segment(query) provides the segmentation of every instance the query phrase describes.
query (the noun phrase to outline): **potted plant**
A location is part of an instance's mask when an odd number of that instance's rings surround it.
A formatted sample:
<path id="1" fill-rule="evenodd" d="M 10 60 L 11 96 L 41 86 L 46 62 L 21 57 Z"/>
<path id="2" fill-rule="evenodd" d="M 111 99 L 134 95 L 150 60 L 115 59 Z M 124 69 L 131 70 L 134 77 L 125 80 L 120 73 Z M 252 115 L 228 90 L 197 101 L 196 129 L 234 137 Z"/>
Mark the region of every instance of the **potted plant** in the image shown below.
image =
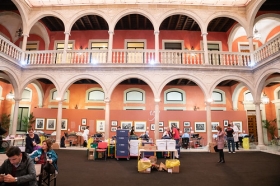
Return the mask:
<path id="1" fill-rule="evenodd" d="M 35 123 L 35 118 L 33 114 L 33 112 L 28 116 L 30 117 L 25 116 L 22 120 L 22 122 L 26 129 L 31 128 L 33 128 L 33 124 Z"/>
<path id="2" fill-rule="evenodd" d="M 10 115 L 5 113 L 4 112 L 1 116 L 0 120 L 1 126 L 4 130 L 8 131 L 10 126 L 10 120 L 11 122 L 10 117 Z"/>
<path id="3" fill-rule="evenodd" d="M 270 121 L 268 120 L 262 120 L 263 126 L 263 128 L 267 129 L 267 131 L 269 134 L 271 138 L 271 144 L 274 145 L 277 143 L 277 137 L 275 137 L 275 132 L 277 128 L 276 125 L 277 120 L 275 119 Z"/>

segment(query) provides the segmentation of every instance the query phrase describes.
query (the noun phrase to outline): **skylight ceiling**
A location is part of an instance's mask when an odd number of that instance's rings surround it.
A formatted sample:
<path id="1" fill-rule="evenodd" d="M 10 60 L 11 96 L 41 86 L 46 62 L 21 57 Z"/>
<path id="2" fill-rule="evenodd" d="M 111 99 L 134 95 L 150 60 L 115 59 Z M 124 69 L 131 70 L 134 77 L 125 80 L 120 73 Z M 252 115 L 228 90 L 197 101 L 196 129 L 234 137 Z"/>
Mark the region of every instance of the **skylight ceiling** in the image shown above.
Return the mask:
<path id="1" fill-rule="evenodd" d="M 175 4 L 196 5 L 217 6 L 245 6 L 252 0 L 24 0 L 30 7 L 43 6 L 59 6 L 80 5 L 85 5 L 106 4 L 170 4 L 174 5 Z"/>

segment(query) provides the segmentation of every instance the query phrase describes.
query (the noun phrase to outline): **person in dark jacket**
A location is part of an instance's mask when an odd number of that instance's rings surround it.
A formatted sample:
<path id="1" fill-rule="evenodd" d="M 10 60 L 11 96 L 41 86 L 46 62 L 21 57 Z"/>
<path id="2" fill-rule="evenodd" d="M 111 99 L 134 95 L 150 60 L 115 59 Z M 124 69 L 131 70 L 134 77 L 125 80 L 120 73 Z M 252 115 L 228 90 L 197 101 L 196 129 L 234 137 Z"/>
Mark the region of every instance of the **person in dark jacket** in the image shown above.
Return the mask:
<path id="1" fill-rule="evenodd" d="M 25 152 L 21 152 L 20 148 L 16 146 L 12 146 L 7 150 L 6 154 L 8 158 L 3 163 L 0 168 L 0 185 L 3 186 L 15 185 L 20 186 L 37 186 L 36 176 L 36 172 L 35 167 L 33 161 Z"/>
<path id="2" fill-rule="evenodd" d="M 38 135 L 34 133 L 34 132 L 33 128 L 29 128 L 28 130 L 28 134 L 26 136 L 26 143 L 25 148 L 26 146 L 25 152 L 27 153 L 31 153 L 35 150 L 39 149 L 41 147 L 37 144 L 40 144 L 41 141 Z"/>

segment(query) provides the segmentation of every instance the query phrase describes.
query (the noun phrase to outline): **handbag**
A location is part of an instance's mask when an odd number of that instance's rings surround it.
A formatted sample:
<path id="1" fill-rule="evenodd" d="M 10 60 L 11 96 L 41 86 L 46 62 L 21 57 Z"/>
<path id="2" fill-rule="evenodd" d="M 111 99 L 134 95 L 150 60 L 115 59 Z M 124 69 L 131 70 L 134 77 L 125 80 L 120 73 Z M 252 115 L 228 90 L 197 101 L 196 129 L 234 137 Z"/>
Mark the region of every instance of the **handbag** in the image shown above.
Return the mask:
<path id="1" fill-rule="evenodd" d="M 217 145 L 215 145 L 214 148 L 215 152 L 218 152 L 219 151 Z"/>
<path id="2" fill-rule="evenodd" d="M 43 168 L 46 172 L 50 174 L 54 174 L 55 173 L 55 169 L 54 165 L 49 163 L 48 161 L 43 167 Z"/>

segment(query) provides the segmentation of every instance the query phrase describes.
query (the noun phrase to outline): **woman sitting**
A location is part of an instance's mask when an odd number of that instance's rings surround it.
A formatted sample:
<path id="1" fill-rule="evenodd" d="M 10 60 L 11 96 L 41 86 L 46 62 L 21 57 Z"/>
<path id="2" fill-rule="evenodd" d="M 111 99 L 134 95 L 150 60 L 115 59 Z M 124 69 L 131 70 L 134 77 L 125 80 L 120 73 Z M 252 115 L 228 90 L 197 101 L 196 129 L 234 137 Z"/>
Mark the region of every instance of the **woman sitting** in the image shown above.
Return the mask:
<path id="1" fill-rule="evenodd" d="M 31 153 L 35 150 L 39 149 L 41 147 L 37 144 L 40 144 L 41 141 L 38 135 L 34 133 L 34 132 L 33 128 L 29 128 L 28 130 L 28 134 L 26 136 L 26 143 L 25 148 L 26 146 L 25 152 L 27 153 Z"/>
<path id="2" fill-rule="evenodd" d="M 33 159 L 34 160 L 36 164 L 51 164 L 55 168 L 55 172 L 57 175 L 58 171 L 57 164 L 56 165 L 57 159 L 57 155 L 53 149 L 52 151 L 51 145 L 52 147 L 52 143 L 50 139 L 49 139 L 42 141 L 42 145 L 41 149 L 39 149 L 35 151 L 31 154 L 30 155 L 31 159 Z"/>

